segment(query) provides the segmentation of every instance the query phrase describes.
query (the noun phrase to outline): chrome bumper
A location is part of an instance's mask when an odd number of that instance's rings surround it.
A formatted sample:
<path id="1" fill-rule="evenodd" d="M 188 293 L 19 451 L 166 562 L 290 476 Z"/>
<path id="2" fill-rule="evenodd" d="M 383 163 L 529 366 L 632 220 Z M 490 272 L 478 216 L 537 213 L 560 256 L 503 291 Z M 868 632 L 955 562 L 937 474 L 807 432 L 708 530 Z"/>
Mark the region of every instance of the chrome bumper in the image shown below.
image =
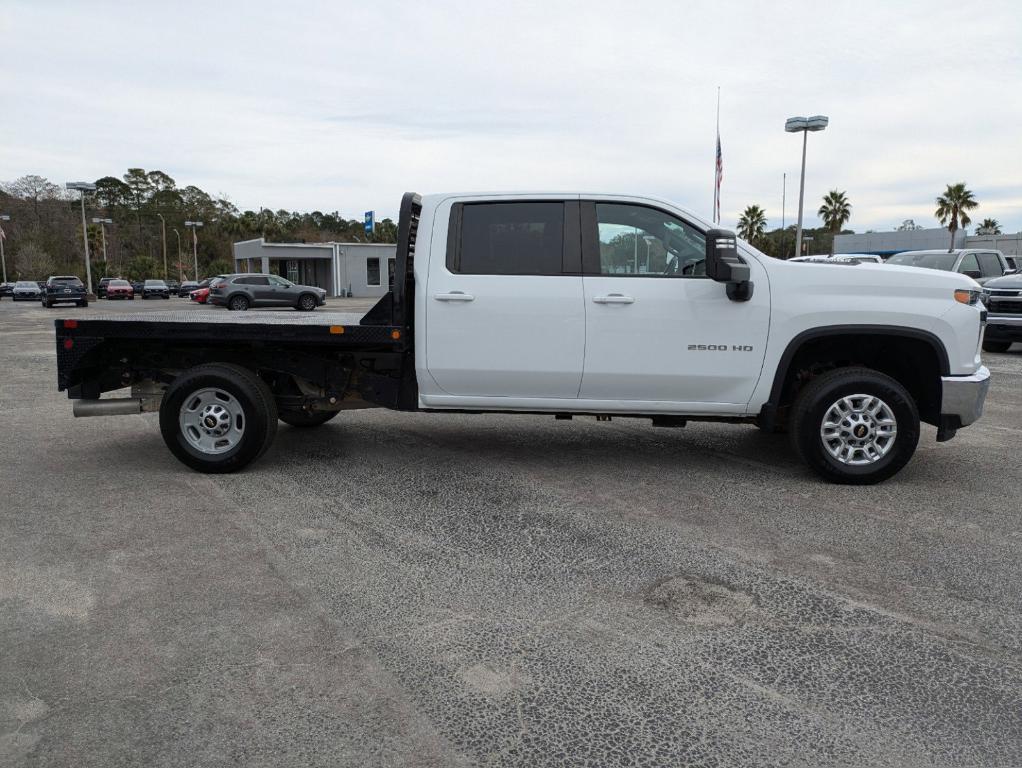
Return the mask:
<path id="1" fill-rule="evenodd" d="M 958 426 L 967 426 L 979 419 L 982 414 L 984 402 L 990 386 L 990 371 L 983 365 L 974 374 L 963 376 L 942 376 L 942 394 L 941 417 L 957 417 Z"/>

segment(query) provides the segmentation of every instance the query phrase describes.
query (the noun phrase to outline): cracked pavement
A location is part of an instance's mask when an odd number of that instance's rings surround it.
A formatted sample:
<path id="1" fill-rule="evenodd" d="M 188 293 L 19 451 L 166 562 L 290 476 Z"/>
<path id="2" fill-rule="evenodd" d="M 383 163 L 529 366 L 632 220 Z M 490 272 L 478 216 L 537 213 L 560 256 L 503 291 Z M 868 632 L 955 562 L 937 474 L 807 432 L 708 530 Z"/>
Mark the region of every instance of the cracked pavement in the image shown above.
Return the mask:
<path id="1" fill-rule="evenodd" d="M 983 420 L 941 446 L 926 426 L 913 462 L 890 482 L 867 488 L 829 486 L 809 474 L 788 450 L 785 438 L 730 425 L 694 424 L 684 429 L 654 429 L 645 421 L 351 412 L 312 432 L 281 425 L 275 445 L 249 472 L 208 477 L 188 471 L 166 452 L 153 415 L 74 420 L 65 396 L 56 392 L 51 319 L 87 315 L 91 310 L 54 310 L 0 301 L 0 404 L 8 417 L 0 455 L 0 764 L 24 766 L 373 765 L 1009 766 L 1022 764 L 1022 501 L 1022 350 L 983 357 L 995 376 Z"/>

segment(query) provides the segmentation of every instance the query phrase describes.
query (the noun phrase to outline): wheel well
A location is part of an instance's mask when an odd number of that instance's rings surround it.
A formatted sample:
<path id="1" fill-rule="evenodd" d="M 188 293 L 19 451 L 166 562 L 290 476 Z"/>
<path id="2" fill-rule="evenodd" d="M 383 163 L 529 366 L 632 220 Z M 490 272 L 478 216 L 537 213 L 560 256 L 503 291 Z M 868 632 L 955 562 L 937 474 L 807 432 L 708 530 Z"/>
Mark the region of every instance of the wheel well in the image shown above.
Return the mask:
<path id="1" fill-rule="evenodd" d="M 948 373 L 948 364 L 944 348 L 936 337 L 924 332 L 893 329 L 861 332 L 831 332 L 803 334 L 793 340 L 783 355 L 776 374 L 770 400 L 762 415 L 772 424 L 780 426 L 787 422 L 787 412 L 801 388 L 816 375 L 837 368 L 849 366 L 867 367 L 892 377 L 908 390 L 915 401 L 922 421 L 935 425 L 939 420 L 941 400 L 941 376 Z"/>

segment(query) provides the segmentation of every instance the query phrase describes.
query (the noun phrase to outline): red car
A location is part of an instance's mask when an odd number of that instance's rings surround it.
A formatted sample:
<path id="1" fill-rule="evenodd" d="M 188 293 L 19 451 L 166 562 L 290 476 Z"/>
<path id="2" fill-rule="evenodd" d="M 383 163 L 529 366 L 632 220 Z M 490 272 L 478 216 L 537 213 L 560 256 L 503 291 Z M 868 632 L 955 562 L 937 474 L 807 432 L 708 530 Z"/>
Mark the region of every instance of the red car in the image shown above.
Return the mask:
<path id="1" fill-rule="evenodd" d="M 204 287 L 190 292 L 189 296 L 191 301 L 195 301 L 201 304 L 206 304 L 209 296 L 209 287 Z"/>
<path id="2" fill-rule="evenodd" d="M 129 281 L 116 279 L 111 281 L 107 284 L 105 294 L 107 299 L 133 299 L 135 294 Z"/>

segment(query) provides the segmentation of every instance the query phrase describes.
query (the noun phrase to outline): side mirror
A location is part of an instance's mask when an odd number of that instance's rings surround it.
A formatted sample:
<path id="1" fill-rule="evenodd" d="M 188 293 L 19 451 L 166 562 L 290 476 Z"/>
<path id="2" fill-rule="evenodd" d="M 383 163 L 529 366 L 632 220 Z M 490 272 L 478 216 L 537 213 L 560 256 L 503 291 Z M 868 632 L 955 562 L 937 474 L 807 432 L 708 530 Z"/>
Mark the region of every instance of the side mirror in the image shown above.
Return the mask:
<path id="1" fill-rule="evenodd" d="M 965 270 L 961 273 L 973 279 L 978 279 L 982 276 L 980 270 Z"/>
<path id="2" fill-rule="evenodd" d="M 753 285 L 749 279 L 751 275 L 749 266 L 741 261 L 737 249 L 737 240 L 735 234 L 727 230 L 713 229 L 705 232 L 705 274 L 715 281 L 726 283 L 728 298 L 734 301 L 747 301 L 752 297 Z"/>

